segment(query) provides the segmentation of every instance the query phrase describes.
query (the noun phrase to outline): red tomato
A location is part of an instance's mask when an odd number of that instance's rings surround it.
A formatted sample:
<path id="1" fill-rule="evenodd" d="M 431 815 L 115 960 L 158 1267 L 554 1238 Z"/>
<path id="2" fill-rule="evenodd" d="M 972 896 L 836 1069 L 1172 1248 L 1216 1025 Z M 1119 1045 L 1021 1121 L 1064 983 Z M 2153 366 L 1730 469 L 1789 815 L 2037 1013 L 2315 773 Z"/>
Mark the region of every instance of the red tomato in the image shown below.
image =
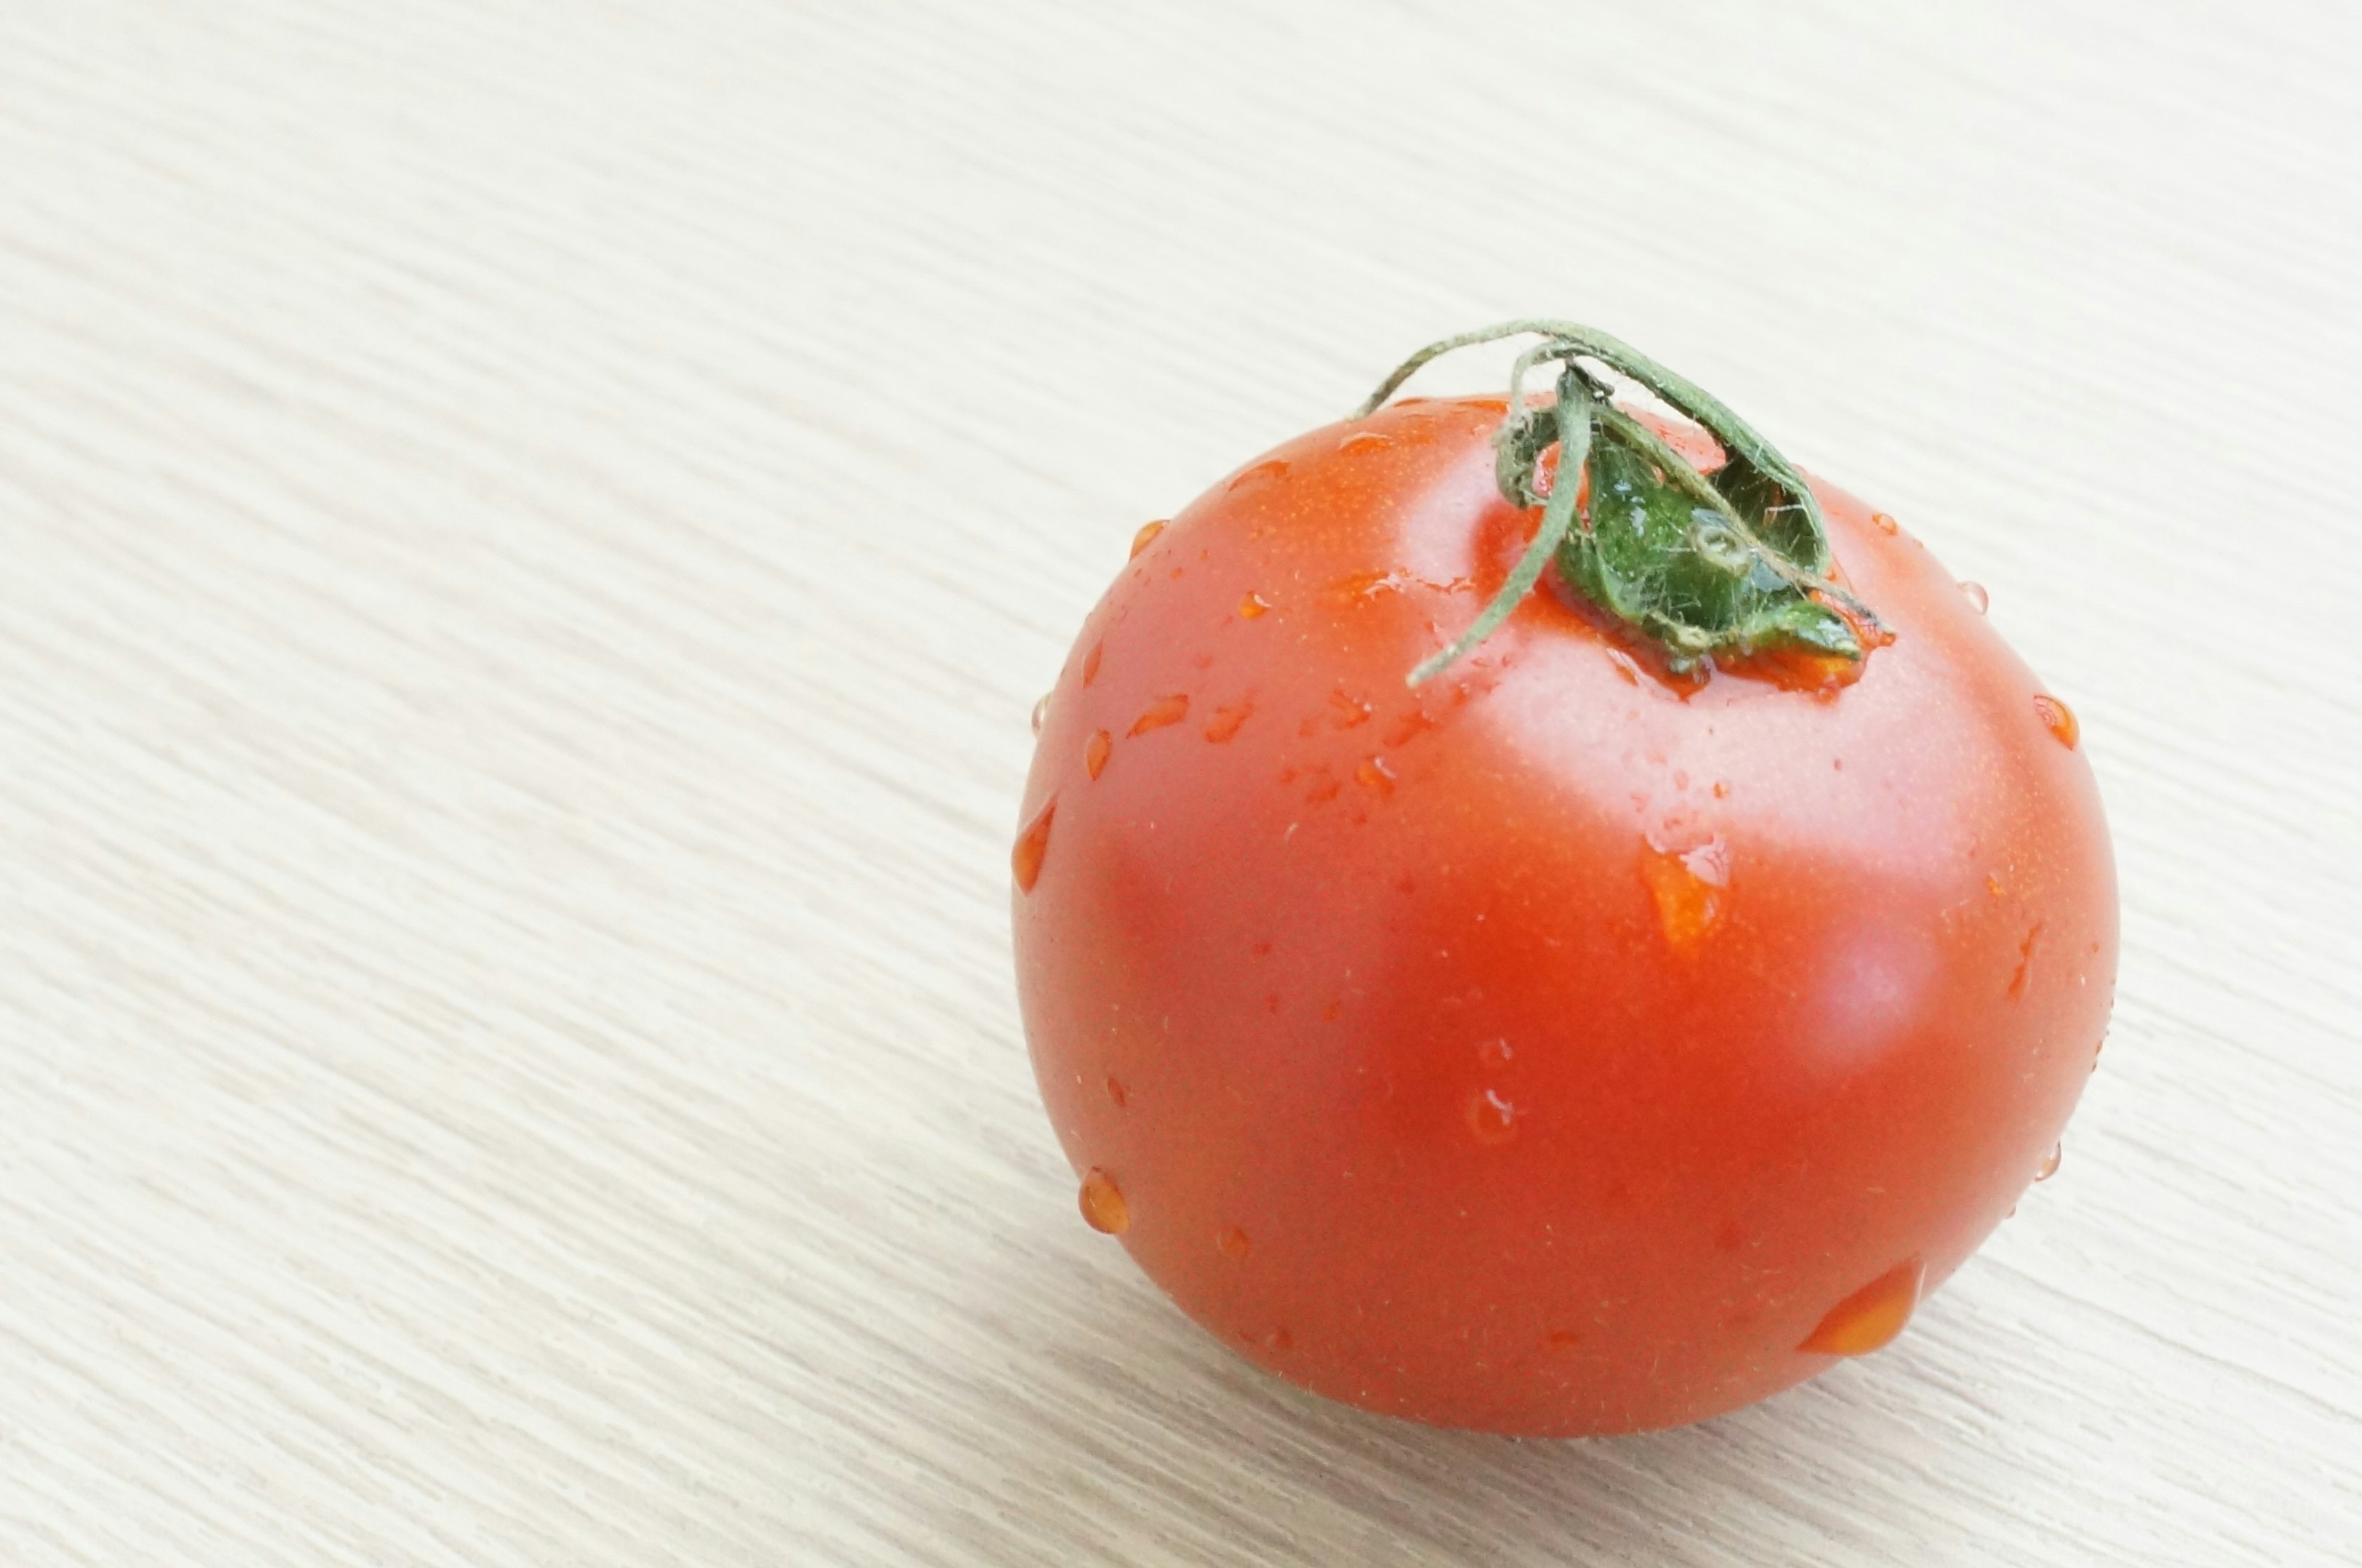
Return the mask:
<path id="1" fill-rule="evenodd" d="M 1142 543 L 1086 625 L 1050 699 L 1021 812 L 1013 927 L 1021 1006 L 1043 1094 L 1083 1187 L 1083 1207 L 1193 1319 L 1262 1367 L 1334 1399 L 1437 1424 L 1532 1434 L 1598 1434 L 1687 1423 L 1758 1399 L 1885 1341 L 2004 1216 L 2051 1151 L 2090 1072 L 2109 1011 L 2118 937 L 2113 867 L 2097 790 L 2071 723 L 1930 553 L 1885 517 L 1816 481 L 1839 572 L 1893 635 L 1845 685 L 1726 671 L 1683 681 L 1549 578 L 1474 654 L 1415 690 L 1404 676 L 1469 626 L 1536 526 L 1496 489 L 1492 443 L 1504 402 L 1419 399 L 1300 437 L 1230 478 Z"/>

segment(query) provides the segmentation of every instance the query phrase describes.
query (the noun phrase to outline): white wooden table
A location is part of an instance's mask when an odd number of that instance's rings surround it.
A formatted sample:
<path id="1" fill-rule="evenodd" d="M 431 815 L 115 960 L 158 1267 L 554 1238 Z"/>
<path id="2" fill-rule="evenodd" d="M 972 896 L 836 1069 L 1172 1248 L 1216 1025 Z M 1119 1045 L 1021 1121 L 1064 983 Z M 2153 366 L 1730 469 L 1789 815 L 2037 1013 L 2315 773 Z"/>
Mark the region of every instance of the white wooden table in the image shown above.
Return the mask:
<path id="1" fill-rule="evenodd" d="M 2362 717 L 2356 418 L 2362 417 L 2362 12 L 2326 3 L 1581 6 L 877 4 L 0 0 L 0 1563 L 71 1564 L 2241 1564 L 2362 1561 Z M 1319 1405 L 1231 1360 L 1084 1227 L 1028 1072 L 1008 973 L 1005 875 L 1031 705 L 1132 532 L 1264 447 L 1341 414 L 1401 352 L 1445 331 L 1538 310 L 1622 333 L 1744 409 L 1794 456 L 1906 518 L 2081 715 L 2116 827 L 2127 933 L 2117 1021 L 2063 1165 L 1891 1350 L 1737 1417 L 1636 1441 L 1528 1444 L 1404 1427 Z"/>

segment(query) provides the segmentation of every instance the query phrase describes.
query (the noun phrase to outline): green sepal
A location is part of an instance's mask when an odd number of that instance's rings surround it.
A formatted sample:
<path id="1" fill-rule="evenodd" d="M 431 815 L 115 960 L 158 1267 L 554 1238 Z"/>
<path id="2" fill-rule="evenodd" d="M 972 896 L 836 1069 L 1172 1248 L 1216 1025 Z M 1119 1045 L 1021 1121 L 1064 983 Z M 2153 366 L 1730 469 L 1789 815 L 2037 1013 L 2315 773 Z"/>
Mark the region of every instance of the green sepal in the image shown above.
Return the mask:
<path id="1" fill-rule="evenodd" d="M 1808 484 L 1783 455 L 1719 400 L 1617 339 L 1573 323 L 1526 318 L 1432 343 L 1400 365 L 1353 416 L 1366 416 L 1423 364 L 1456 348 L 1526 334 L 1542 339 L 1521 353 L 1513 370 L 1507 413 L 1496 438 L 1496 480 L 1504 497 L 1521 509 L 1543 503 L 1534 483 L 1540 458 L 1554 442 L 1562 447 L 1561 467 L 1538 534 L 1501 590 L 1466 633 L 1409 674 L 1416 686 L 1482 644 L 1535 584 L 1545 558 L 1555 558 L 1566 583 L 1610 615 L 1658 645 L 1673 668 L 1683 671 L 1714 657 L 1797 648 L 1859 661 L 1865 652 L 1858 626 L 1880 635 L 1877 616 L 1835 580 L 1825 521 Z M 1716 439 L 1725 459 L 1712 475 L 1703 474 L 1650 426 L 1612 402 L 1606 386 L 1584 360 L 1645 387 Z M 1561 366 L 1555 402 L 1534 408 L 1525 399 L 1523 379 L 1538 364 Z M 1574 500 L 1587 461 L 1591 482 L 1589 505 L 1578 518 Z"/>
<path id="2" fill-rule="evenodd" d="M 1571 531 L 1558 547 L 1557 565 L 1568 584 L 1610 614 L 1660 643 L 1673 668 L 1685 669 L 1705 659 L 1794 646 L 1849 658 L 1860 657 L 1860 644 L 1849 622 L 1796 580 L 1805 563 L 1774 553 L 1770 539 L 1784 533 L 1777 511 L 1739 512 L 1738 502 L 1756 501 L 1756 486 L 1741 484 L 1722 508 L 1701 503 L 1695 490 L 1667 470 L 1664 453 L 1640 449 L 1618 419 L 1604 418 L 1592 444 L 1587 525 Z"/>

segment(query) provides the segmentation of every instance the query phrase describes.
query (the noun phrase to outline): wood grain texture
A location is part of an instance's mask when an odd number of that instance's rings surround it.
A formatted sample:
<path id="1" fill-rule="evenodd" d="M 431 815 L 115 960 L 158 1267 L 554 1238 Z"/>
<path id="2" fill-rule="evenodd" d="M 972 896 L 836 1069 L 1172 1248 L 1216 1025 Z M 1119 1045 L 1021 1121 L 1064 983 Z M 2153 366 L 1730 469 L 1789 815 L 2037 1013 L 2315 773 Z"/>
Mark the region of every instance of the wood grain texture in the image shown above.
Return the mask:
<path id="1" fill-rule="evenodd" d="M 1449 4 L 1117 5 L 15 0 L 0 15 L 0 1559 L 9 1564 L 2163 1564 L 2356 1562 L 2362 1537 L 2362 700 L 2348 668 L 2362 542 L 2347 462 L 2362 394 L 2361 21 L 2340 4 Z M 1802 460 L 1904 517 L 2080 712 L 2116 827 L 2127 923 L 2118 1019 L 2064 1163 L 1892 1351 L 1705 1427 L 1617 1442 L 1522 1444 L 1387 1424 L 1301 1397 L 1229 1358 L 1083 1226 L 1031 1081 L 1009 981 L 1004 878 L 1031 705 L 1131 533 L 1258 449 L 1343 412 L 1400 352 L 1443 331 L 1530 310 L 1595 321 L 1714 388 Z"/>

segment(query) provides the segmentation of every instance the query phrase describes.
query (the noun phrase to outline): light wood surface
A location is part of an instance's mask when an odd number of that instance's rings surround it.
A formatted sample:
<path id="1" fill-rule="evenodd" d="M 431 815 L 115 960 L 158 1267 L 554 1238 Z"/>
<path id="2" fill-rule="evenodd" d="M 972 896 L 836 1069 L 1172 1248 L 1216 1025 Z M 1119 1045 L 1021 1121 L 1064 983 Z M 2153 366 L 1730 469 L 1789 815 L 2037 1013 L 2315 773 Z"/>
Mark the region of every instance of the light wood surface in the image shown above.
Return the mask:
<path id="1" fill-rule="evenodd" d="M 21 1564 L 2012 1564 L 2307 1563 L 2362 1560 L 2362 748 L 2353 420 L 2362 412 L 2362 11 L 2334 3 L 1171 5 L 4 0 L 0 45 L 0 1563 Z M 2081 716 L 2116 830 L 2126 934 L 2117 1021 L 2063 1164 L 1890 1351 L 1705 1427 L 1616 1442 L 1524 1444 L 1396 1425 L 1318 1404 L 1231 1360 L 1084 1226 L 1030 1077 L 1009 979 L 1005 867 L 1032 703 L 1131 534 L 1265 446 L 1341 414 L 1401 352 L 1443 332 L 1533 310 L 1596 323 L 1715 389 L 1801 460 L 1906 519 Z"/>

